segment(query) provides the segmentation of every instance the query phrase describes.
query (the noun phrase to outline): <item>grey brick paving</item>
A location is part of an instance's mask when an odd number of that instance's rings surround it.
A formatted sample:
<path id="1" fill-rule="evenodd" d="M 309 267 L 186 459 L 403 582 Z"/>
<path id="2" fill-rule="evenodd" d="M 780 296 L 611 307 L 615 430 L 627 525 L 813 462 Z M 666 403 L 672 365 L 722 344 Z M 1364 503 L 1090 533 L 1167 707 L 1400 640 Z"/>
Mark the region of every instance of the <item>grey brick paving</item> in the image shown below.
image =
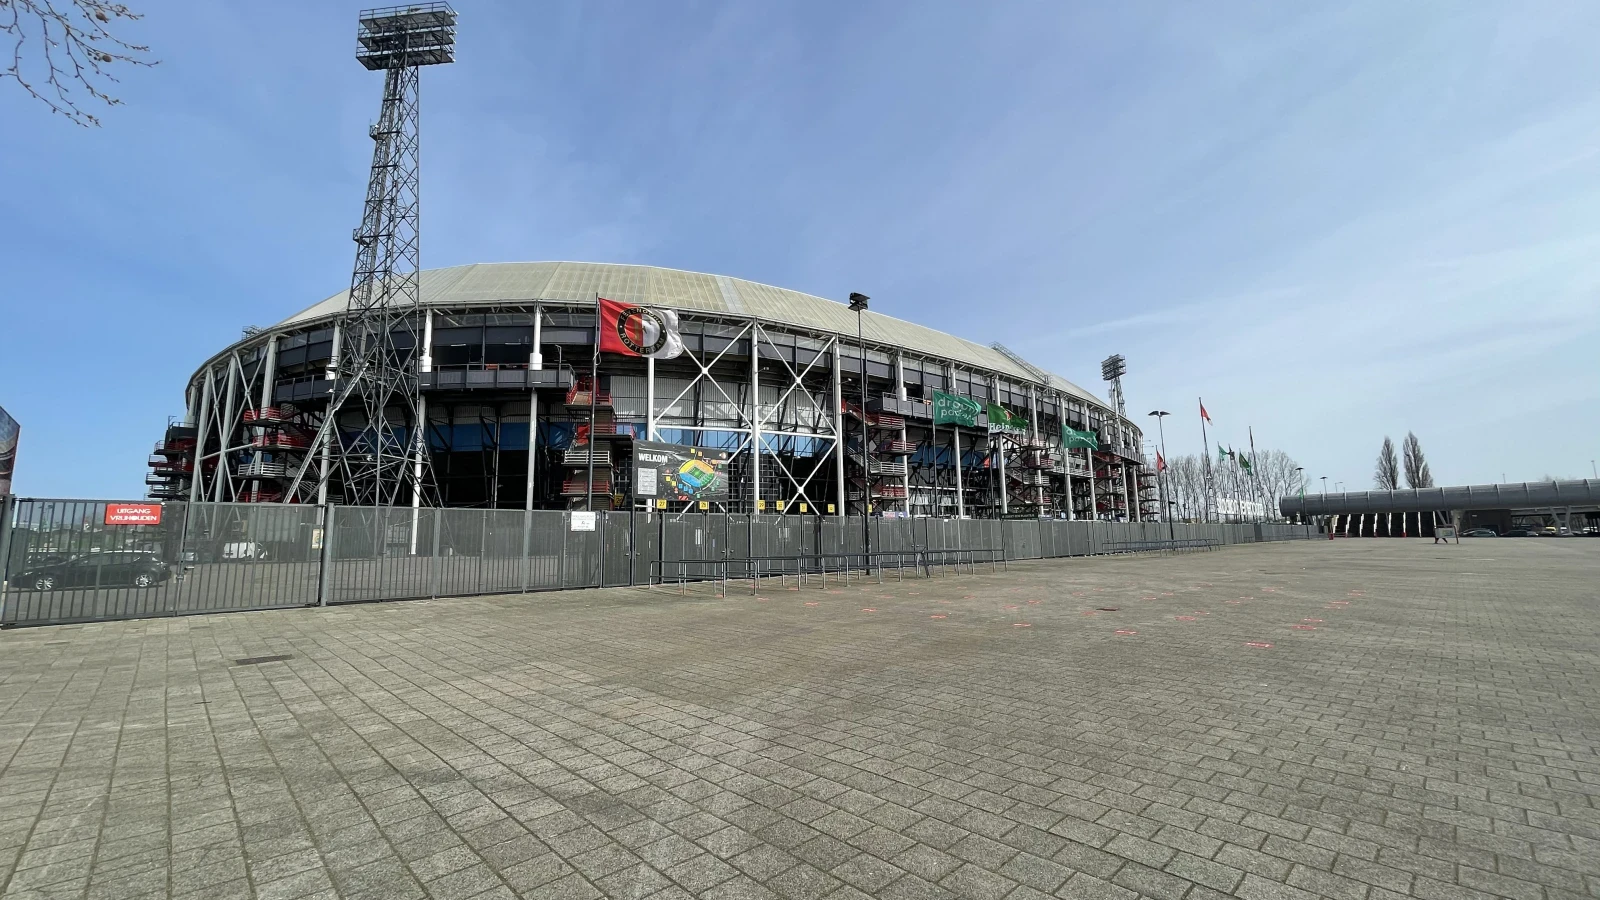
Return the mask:
<path id="1" fill-rule="evenodd" d="M 655 898 L 1103 898 L 1518 898 L 1554 900 L 1600 895 L 1600 541 L 1506 539 L 1442 547 L 1419 541 L 1346 541 L 1241 547 L 1204 555 L 1025 562 L 1003 574 L 715 596 L 616 590 L 121 622 L 0 632 L 0 893 L 9 898 Z M 276 654 L 290 660 L 239 667 L 234 660 Z"/>

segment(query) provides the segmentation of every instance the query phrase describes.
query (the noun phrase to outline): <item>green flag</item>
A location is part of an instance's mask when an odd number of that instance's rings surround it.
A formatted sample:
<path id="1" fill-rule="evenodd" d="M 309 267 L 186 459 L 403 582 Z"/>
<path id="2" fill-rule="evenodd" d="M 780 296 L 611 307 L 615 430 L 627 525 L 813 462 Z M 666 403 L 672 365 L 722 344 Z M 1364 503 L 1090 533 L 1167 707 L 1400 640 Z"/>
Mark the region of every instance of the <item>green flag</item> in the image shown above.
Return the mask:
<path id="1" fill-rule="evenodd" d="M 1252 466 L 1246 454 L 1240 453 L 1238 458 L 1239 466 L 1246 472 L 1252 472 Z"/>
<path id="2" fill-rule="evenodd" d="M 1002 406 L 998 404 L 990 403 L 987 407 L 989 431 L 1027 431 L 1027 420 L 1020 416 L 1014 416 Z"/>
<path id="3" fill-rule="evenodd" d="M 1219 442 L 1217 449 L 1218 449 L 1218 463 L 1220 464 L 1228 458 L 1228 453 Z"/>
<path id="4" fill-rule="evenodd" d="M 982 408 L 979 403 L 971 399 L 935 390 L 933 394 L 933 424 L 953 424 L 976 428 L 978 415 Z"/>
<path id="5" fill-rule="evenodd" d="M 1085 448 L 1091 450 L 1098 450 L 1098 441 L 1096 433 L 1092 431 L 1079 431 L 1063 425 L 1062 430 L 1062 438 L 1063 446 L 1069 449 Z"/>

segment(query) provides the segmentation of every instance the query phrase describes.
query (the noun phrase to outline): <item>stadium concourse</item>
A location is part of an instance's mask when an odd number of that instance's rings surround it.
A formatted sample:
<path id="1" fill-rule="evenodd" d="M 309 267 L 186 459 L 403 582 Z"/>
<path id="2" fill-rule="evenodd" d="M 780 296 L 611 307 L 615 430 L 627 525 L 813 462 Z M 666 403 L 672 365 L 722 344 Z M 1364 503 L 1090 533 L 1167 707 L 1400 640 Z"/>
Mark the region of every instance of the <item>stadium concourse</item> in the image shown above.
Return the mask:
<path id="1" fill-rule="evenodd" d="M 420 273 L 421 311 L 391 336 L 399 353 L 414 359 L 426 426 L 422 444 L 436 495 L 423 505 L 512 509 L 682 507 L 688 495 L 643 494 L 635 482 L 638 442 L 698 448 L 722 476 L 711 510 L 760 514 L 1018 517 L 1154 521 L 1160 506 L 1138 426 L 1107 401 L 997 345 L 987 346 L 873 311 L 858 313 L 836 301 L 730 277 L 631 265 L 539 262 L 468 265 Z M 195 502 L 344 502 L 337 472 L 325 476 L 314 445 L 327 432 L 347 454 L 360 454 L 361 413 L 346 406 L 325 429 L 324 414 L 337 391 L 346 291 L 215 351 L 188 382 L 184 421 L 170 427 L 151 458 L 150 497 Z M 633 317 L 620 329 L 622 352 L 609 351 L 596 314 L 600 299 L 614 301 Z M 406 421 L 395 444 L 414 445 L 416 421 Z"/>

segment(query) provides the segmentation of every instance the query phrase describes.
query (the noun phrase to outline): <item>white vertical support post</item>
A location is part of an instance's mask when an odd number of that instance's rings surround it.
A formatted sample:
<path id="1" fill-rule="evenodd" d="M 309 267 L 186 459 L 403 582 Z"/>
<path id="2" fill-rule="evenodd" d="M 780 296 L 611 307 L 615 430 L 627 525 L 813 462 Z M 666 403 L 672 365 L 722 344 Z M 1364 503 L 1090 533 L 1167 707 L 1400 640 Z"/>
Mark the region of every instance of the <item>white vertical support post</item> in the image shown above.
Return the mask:
<path id="1" fill-rule="evenodd" d="M 990 442 L 996 455 L 999 486 L 1000 513 L 1003 518 L 1008 512 L 1008 500 L 1009 488 L 1005 464 L 1005 450 L 1004 446 L 1005 432 L 998 432 L 994 430 L 994 423 L 990 424 Z M 998 406 L 1000 402 L 997 376 L 991 376 L 990 381 L 991 396 L 994 398 L 993 402 Z"/>
<path id="2" fill-rule="evenodd" d="M 275 334 L 267 343 L 265 357 L 261 370 L 262 380 L 257 407 L 258 411 L 272 404 L 276 372 L 278 338 Z M 253 465 L 258 471 L 263 461 L 263 453 L 259 445 L 252 456 Z M 254 492 L 259 494 L 262 482 L 258 479 L 254 483 Z M 263 437 L 266 432 L 262 430 Z"/>
<path id="3" fill-rule="evenodd" d="M 908 399 L 904 376 L 903 354 L 895 353 L 895 370 L 896 396 L 898 400 L 903 401 Z M 903 460 L 904 470 L 902 474 L 902 486 L 905 496 L 904 501 L 904 511 L 909 516 L 912 509 L 909 478 L 910 456 L 905 456 Z M 909 443 L 908 429 L 902 414 L 902 422 L 899 432 L 899 438 L 902 443 Z"/>
<path id="4" fill-rule="evenodd" d="M 193 470 L 191 474 L 190 503 L 196 503 L 202 498 L 202 480 L 207 428 L 213 391 L 212 369 L 208 367 L 204 370 L 197 423 Z"/>
<path id="5" fill-rule="evenodd" d="M 1030 444 L 1044 445 L 1043 437 L 1039 429 L 1039 400 L 1036 385 L 1029 384 L 1030 419 Z M 1044 507 L 1044 488 L 1043 483 L 1036 485 L 1036 501 L 1042 512 Z M 1043 478 L 1042 473 L 1037 477 Z"/>
<path id="6" fill-rule="evenodd" d="M 1066 445 L 1063 428 L 1066 424 L 1068 401 L 1064 393 L 1057 392 L 1058 426 L 1058 437 L 1060 441 L 1062 465 L 1065 488 L 1065 503 L 1067 510 L 1068 521 L 1075 520 L 1074 499 L 1072 481 L 1070 451 Z"/>
<path id="7" fill-rule="evenodd" d="M 832 377 L 834 433 L 835 443 L 836 511 L 839 518 L 843 519 L 846 514 L 845 453 L 846 451 L 843 420 L 842 369 L 842 357 L 839 337 L 834 335 L 832 350 Z"/>
<path id="8" fill-rule="evenodd" d="M 340 439 L 336 421 L 327 423 L 328 435 L 320 450 L 319 459 L 319 479 L 317 501 L 318 506 L 326 509 L 328 501 L 328 488 L 331 460 L 331 443 Z M 325 372 L 325 378 L 329 381 L 336 381 L 342 342 L 342 330 L 340 324 L 336 322 L 333 329 L 330 357 Z M 334 415 L 331 406 L 326 415 Z M 291 497 L 284 497 L 285 502 L 291 501 Z M 332 391 L 337 385 L 330 386 L 330 396 Z"/>
<path id="9" fill-rule="evenodd" d="M 655 356 L 648 356 L 646 360 L 647 421 L 646 438 L 652 441 L 656 440 L 655 380 Z"/>
<path id="10" fill-rule="evenodd" d="M 750 434 L 752 486 L 752 497 L 751 516 L 759 514 L 761 503 L 761 432 L 759 358 L 759 347 L 761 331 L 758 321 L 752 318 L 750 326 Z"/>
<path id="11" fill-rule="evenodd" d="M 228 442 L 232 436 L 238 388 L 243 377 L 236 351 L 229 354 L 229 359 L 224 368 L 228 386 L 223 415 L 219 422 L 219 457 L 214 471 L 213 492 L 213 502 L 221 502 L 224 494 L 223 488 L 225 483 L 231 483 L 231 474 L 226 471 L 228 447 Z"/>
<path id="12" fill-rule="evenodd" d="M 538 430 L 538 392 L 537 381 L 530 375 L 530 380 L 533 384 L 529 389 L 530 402 L 527 469 L 525 481 L 525 511 L 531 511 L 533 507 L 536 477 L 537 442 Z M 529 363 L 530 372 L 542 371 L 542 314 L 540 305 L 535 303 L 534 310 L 533 340 L 530 352 Z"/>
<path id="13" fill-rule="evenodd" d="M 432 356 L 433 322 L 434 314 L 432 309 L 427 309 L 425 313 L 424 330 L 420 355 L 420 371 L 424 373 L 432 373 Z"/>
<path id="14" fill-rule="evenodd" d="M 409 549 L 410 556 L 415 556 L 417 548 L 417 533 L 420 517 L 421 483 L 423 475 L 423 455 L 426 451 L 426 432 L 427 424 L 426 395 L 418 397 L 418 419 L 413 425 L 415 432 L 412 439 L 414 457 L 413 468 L 413 493 L 411 505 L 412 510 Z"/>
<path id="15" fill-rule="evenodd" d="M 965 518 L 962 462 L 962 451 L 959 425 L 952 424 L 952 432 L 954 440 L 956 507 L 958 520 Z"/>

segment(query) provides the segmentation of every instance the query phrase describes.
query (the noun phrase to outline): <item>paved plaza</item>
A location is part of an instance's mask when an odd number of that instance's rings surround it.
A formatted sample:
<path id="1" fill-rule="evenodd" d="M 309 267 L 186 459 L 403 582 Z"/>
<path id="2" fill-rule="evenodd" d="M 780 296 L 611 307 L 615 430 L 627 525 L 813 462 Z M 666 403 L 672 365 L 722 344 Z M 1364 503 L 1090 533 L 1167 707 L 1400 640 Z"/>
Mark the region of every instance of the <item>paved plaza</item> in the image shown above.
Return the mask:
<path id="1" fill-rule="evenodd" d="M 7 898 L 259 897 L 468 898 L 1133 898 L 1394 898 L 1570 900 L 1600 896 L 1600 540 L 1497 539 L 1442 546 L 1419 540 L 1359 540 L 1244 546 L 1203 554 L 1029 561 L 1004 572 L 885 584 L 737 587 L 728 597 L 624 589 L 303 609 L 16 630 L 0 633 L 0 893 Z"/>

